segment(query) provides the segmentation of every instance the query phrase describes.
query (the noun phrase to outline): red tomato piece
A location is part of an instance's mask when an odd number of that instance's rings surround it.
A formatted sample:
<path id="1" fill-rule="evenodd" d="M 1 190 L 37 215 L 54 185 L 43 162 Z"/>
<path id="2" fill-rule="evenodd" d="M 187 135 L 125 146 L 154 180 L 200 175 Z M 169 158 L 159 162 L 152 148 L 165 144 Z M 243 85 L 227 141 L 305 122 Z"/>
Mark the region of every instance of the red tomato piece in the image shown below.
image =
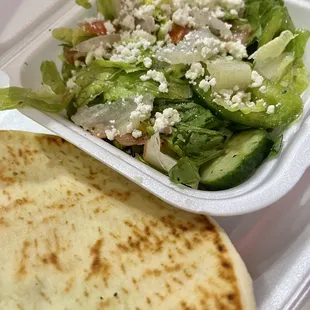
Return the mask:
<path id="1" fill-rule="evenodd" d="M 81 24 L 81 26 L 82 30 L 91 34 L 97 35 L 98 36 L 102 35 L 106 35 L 107 31 L 107 30 L 104 24 L 104 21 L 95 21 L 90 23 L 86 22 Z"/>
<path id="2" fill-rule="evenodd" d="M 77 53 L 76 51 L 73 51 L 70 47 L 66 46 L 65 45 L 63 49 L 64 55 L 64 56 L 66 60 L 69 64 L 74 64 L 75 60 L 76 60 L 75 57 Z"/>
<path id="3" fill-rule="evenodd" d="M 171 39 L 174 44 L 177 44 L 184 39 L 185 35 L 189 33 L 191 31 L 187 28 L 183 27 L 176 24 L 173 24 L 172 30 L 169 33 Z"/>

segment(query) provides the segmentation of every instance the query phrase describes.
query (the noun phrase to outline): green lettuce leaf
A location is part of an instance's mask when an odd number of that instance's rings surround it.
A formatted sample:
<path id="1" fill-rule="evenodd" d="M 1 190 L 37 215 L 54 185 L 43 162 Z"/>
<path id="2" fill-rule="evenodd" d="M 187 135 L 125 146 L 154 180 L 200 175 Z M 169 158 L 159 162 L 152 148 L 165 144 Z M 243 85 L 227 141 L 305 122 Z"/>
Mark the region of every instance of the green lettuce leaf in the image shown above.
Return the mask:
<path id="1" fill-rule="evenodd" d="M 279 82 L 279 84 L 283 87 L 288 89 L 292 92 L 296 93 L 300 95 L 308 88 L 309 84 L 309 72 L 307 68 L 301 59 L 295 61 L 292 67 L 287 73 Z"/>
<path id="2" fill-rule="evenodd" d="M 55 94 L 61 94 L 65 93 L 66 89 L 66 87 L 63 80 L 62 79 L 58 70 L 55 63 L 52 61 L 45 61 L 41 63 L 40 71 L 41 69 L 42 79 L 43 83 L 47 85 L 52 89 Z"/>
<path id="3" fill-rule="evenodd" d="M 57 95 L 52 93 L 44 92 L 40 93 L 34 92 L 30 89 L 15 87 L 6 88 L 0 89 L 0 110 L 17 109 L 25 107 L 32 107 L 38 110 L 46 112 L 57 113 L 65 109 L 72 99 L 73 95 L 72 93 L 68 92 L 63 95 Z"/>
<path id="4" fill-rule="evenodd" d="M 112 20 L 116 18 L 117 18 L 118 15 L 120 10 L 120 0 L 96 0 L 97 10 L 100 13 L 104 16 L 106 20 Z"/>
<path id="5" fill-rule="evenodd" d="M 92 65 L 101 68 L 115 68 L 124 70 L 126 73 L 130 73 L 140 71 L 145 70 L 145 68 L 141 66 L 135 64 L 131 64 L 123 62 L 117 62 L 101 59 L 95 59 L 97 60 L 93 61 Z"/>
<path id="6" fill-rule="evenodd" d="M 200 181 L 200 176 L 198 167 L 189 159 L 189 158 L 185 157 L 180 159 L 177 163 L 169 172 L 169 177 L 172 182 L 176 184 L 184 184 L 196 189 L 198 188 L 198 185 Z"/>
<path id="7" fill-rule="evenodd" d="M 192 92 L 190 87 L 188 84 L 181 80 L 174 79 L 173 81 L 169 80 L 168 93 L 163 93 L 158 91 L 159 83 L 152 80 L 145 81 L 141 81 L 140 77 L 147 72 L 134 72 L 127 75 L 124 71 L 118 75 L 113 82 L 104 94 L 104 98 L 109 101 L 114 101 L 121 98 L 126 98 L 136 96 L 136 95 L 150 93 L 156 98 L 162 98 L 174 100 L 175 99 L 186 99 L 192 97 Z"/>
<path id="8" fill-rule="evenodd" d="M 294 32 L 295 28 L 288 11 L 284 4 L 284 1 L 280 0 L 245 0 L 246 7 L 244 17 L 248 20 L 251 25 L 252 29 L 252 35 L 248 43 L 250 45 L 256 42 L 260 47 L 269 42 L 280 33 L 285 30 L 289 30 Z"/>
<path id="9" fill-rule="evenodd" d="M 62 77 L 65 83 L 66 82 L 72 77 L 72 71 L 75 71 L 76 69 L 76 68 L 73 64 L 69 64 L 67 61 L 63 61 L 62 65 L 61 74 L 62 72 Z"/>
<path id="10" fill-rule="evenodd" d="M 92 6 L 90 2 L 88 1 L 90 0 L 75 0 L 76 4 L 85 8 L 86 9 L 90 9 Z"/>
<path id="11" fill-rule="evenodd" d="M 310 36 L 310 30 L 302 29 L 296 29 L 295 33 L 296 37 L 290 42 L 286 49 L 287 52 L 293 52 L 296 60 L 303 58 L 307 44 L 309 40 Z"/>
<path id="12" fill-rule="evenodd" d="M 61 27 L 53 30 L 52 33 L 53 37 L 58 40 L 65 42 L 71 45 L 71 46 L 75 46 L 80 43 L 89 39 L 93 37 L 94 35 L 84 31 L 82 29 L 78 28 L 74 29 Z"/>

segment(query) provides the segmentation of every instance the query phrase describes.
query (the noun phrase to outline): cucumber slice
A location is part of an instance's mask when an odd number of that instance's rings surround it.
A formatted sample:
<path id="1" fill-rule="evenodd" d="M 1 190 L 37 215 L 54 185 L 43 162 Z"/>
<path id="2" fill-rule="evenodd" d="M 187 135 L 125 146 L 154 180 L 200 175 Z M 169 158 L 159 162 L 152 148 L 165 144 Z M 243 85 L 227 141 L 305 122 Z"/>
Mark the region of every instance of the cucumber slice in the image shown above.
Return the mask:
<path id="1" fill-rule="evenodd" d="M 236 134 L 228 141 L 225 154 L 219 157 L 213 161 L 201 167 L 200 173 L 201 177 L 201 183 L 205 185 L 208 190 L 225 190 L 237 186 L 249 178 L 262 163 L 263 161 L 268 155 L 272 147 L 273 143 L 268 137 L 266 132 L 262 130 L 251 130 Z"/>
<path id="2" fill-rule="evenodd" d="M 268 81 L 265 81 L 266 91 L 262 92 L 258 89 L 251 89 L 254 98 L 259 99 L 263 99 L 269 105 L 273 105 L 277 106 L 274 114 L 268 114 L 265 112 L 253 112 L 248 114 L 244 114 L 240 111 L 232 112 L 224 108 L 224 107 L 213 102 L 211 91 L 205 92 L 197 85 L 192 87 L 195 93 L 198 97 L 198 101 L 201 105 L 206 107 L 219 116 L 227 120 L 254 128 L 262 128 L 267 129 L 272 128 L 285 127 L 297 119 L 302 114 L 303 102 L 299 95 L 291 91 L 290 89 L 282 87 L 279 83 L 272 83 Z"/>

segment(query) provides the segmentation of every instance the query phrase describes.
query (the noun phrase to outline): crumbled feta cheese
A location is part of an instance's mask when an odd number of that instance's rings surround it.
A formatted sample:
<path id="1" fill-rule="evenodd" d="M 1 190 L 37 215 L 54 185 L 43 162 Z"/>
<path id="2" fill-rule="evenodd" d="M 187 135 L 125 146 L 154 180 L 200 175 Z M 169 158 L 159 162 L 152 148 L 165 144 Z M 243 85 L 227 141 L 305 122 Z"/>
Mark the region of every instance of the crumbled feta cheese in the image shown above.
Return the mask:
<path id="1" fill-rule="evenodd" d="M 125 28 L 131 30 L 135 29 L 135 21 L 134 16 L 130 15 L 128 15 L 121 21 L 121 25 Z"/>
<path id="2" fill-rule="evenodd" d="M 151 44 L 150 42 L 144 39 L 139 40 L 141 41 L 135 42 L 123 43 L 119 44 L 119 43 L 114 44 L 114 47 L 113 54 L 110 59 L 112 61 L 118 62 L 135 63 L 141 60 L 141 49 L 146 50 L 150 48 Z"/>
<path id="3" fill-rule="evenodd" d="M 105 134 L 106 134 L 108 140 L 113 141 L 118 134 L 119 136 L 119 131 L 115 128 L 112 126 L 112 128 L 108 130 L 105 130 Z"/>
<path id="4" fill-rule="evenodd" d="M 214 87 L 216 84 L 216 78 L 212 78 L 208 76 L 207 76 L 202 80 L 200 81 L 199 86 L 204 92 L 208 92 L 210 88 L 210 87 Z"/>
<path id="5" fill-rule="evenodd" d="M 153 80 L 161 84 L 159 86 L 159 91 L 165 93 L 169 92 L 168 91 L 168 83 L 164 74 L 155 70 L 149 70 L 146 74 L 141 76 L 140 78 L 142 81 Z"/>
<path id="6" fill-rule="evenodd" d="M 193 81 L 200 77 L 204 75 L 205 71 L 205 70 L 201 64 L 202 63 L 196 62 L 198 63 L 193 63 L 188 71 L 186 72 L 185 77 L 190 80 Z"/>
<path id="7" fill-rule="evenodd" d="M 172 19 L 174 23 L 183 27 L 189 26 L 190 27 L 194 27 L 196 26 L 194 17 L 191 16 L 192 12 L 192 9 L 187 5 L 177 10 L 173 13 Z"/>
<path id="8" fill-rule="evenodd" d="M 107 35 L 109 35 L 115 33 L 116 30 L 112 23 L 109 21 L 108 21 L 104 23 L 104 25 L 107 31 Z"/>
<path id="9" fill-rule="evenodd" d="M 251 77 L 252 81 L 252 84 L 249 86 L 255 88 L 260 87 L 262 86 L 264 79 L 257 71 L 253 70 L 252 73 Z"/>
<path id="10" fill-rule="evenodd" d="M 278 107 L 282 105 L 282 103 L 280 102 L 276 104 L 276 107 Z"/>
<path id="11" fill-rule="evenodd" d="M 66 84 L 67 88 L 72 89 L 78 86 L 77 85 L 75 82 L 76 80 L 76 76 L 74 76 L 68 80 Z"/>
<path id="12" fill-rule="evenodd" d="M 142 137 L 142 131 L 135 129 L 134 131 L 133 129 L 132 136 L 136 139 L 137 139 L 141 137 Z"/>
<path id="13" fill-rule="evenodd" d="M 152 65 L 152 59 L 150 57 L 146 57 L 143 62 L 145 67 L 148 68 L 150 68 Z"/>
<path id="14" fill-rule="evenodd" d="M 135 9 L 134 12 L 134 16 L 139 19 L 145 19 L 146 16 L 152 16 L 154 15 L 155 7 L 154 5 L 142 5 L 138 7 L 140 8 Z"/>
<path id="15" fill-rule="evenodd" d="M 177 110 L 171 108 L 167 108 L 161 113 L 157 112 L 155 115 L 155 122 L 153 128 L 155 132 L 164 133 L 169 134 L 171 131 L 171 127 L 180 122 L 181 120 L 180 116 Z"/>
<path id="16" fill-rule="evenodd" d="M 211 86 L 208 79 L 203 79 L 199 84 L 199 88 L 201 88 L 204 92 L 208 92 Z"/>
<path id="17" fill-rule="evenodd" d="M 266 91 L 266 86 L 264 85 L 260 87 L 259 90 L 260 92 L 265 93 Z"/>
<path id="18" fill-rule="evenodd" d="M 86 18 L 81 22 L 83 23 L 87 23 L 91 24 L 99 21 L 104 21 L 105 19 L 105 17 L 100 13 L 98 13 L 96 17 Z"/>
<path id="19" fill-rule="evenodd" d="M 134 101 L 137 105 L 137 107 L 135 111 L 131 112 L 130 119 L 133 121 L 139 121 L 137 122 L 143 121 L 149 118 L 150 118 L 153 107 L 152 105 L 148 104 L 144 104 L 143 99 L 144 98 L 142 94 L 134 99 Z"/>
<path id="20" fill-rule="evenodd" d="M 104 47 L 103 48 L 103 43 L 101 42 L 99 47 L 94 50 L 93 52 L 93 56 L 96 58 L 102 58 L 106 51 Z"/>
<path id="21" fill-rule="evenodd" d="M 230 54 L 235 58 L 240 60 L 247 57 L 248 56 L 246 48 L 246 46 L 242 44 L 240 40 L 236 41 L 231 41 L 226 43 L 226 48 L 228 53 Z"/>
<path id="22" fill-rule="evenodd" d="M 274 114 L 275 112 L 275 106 L 273 105 L 269 105 L 266 112 L 268 114 Z"/>

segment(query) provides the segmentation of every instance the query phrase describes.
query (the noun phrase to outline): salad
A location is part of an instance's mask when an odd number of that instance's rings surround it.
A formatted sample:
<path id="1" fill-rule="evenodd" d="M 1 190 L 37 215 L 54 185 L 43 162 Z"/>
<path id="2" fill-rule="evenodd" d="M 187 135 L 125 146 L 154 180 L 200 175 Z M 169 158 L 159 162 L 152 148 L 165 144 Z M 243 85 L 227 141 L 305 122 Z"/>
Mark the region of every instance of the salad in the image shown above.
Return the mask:
<path id="1" fill-rule="evenodd" d="M 250 177 L 266 158 L 276 155 L 280 151 L 282 133 L 287 127 L 301 116 L 303 109 L 301 95 L 308 86 L 308 72 L 303 62 L 303 58 L 310 31 L 295 27 L 282 0 L 96 0 L 97 15 L 80 21 L 74 28 L 56 28 L 51 34 L 60 41 L 61 53 L 61 66 L 60 71 L 54 61 L 44 61 L 41 65 L 42 87 L 36 90 L 14 87 L 0 89 L 0 110 L 20 108 L 28 106 L 45 112 L 56 113 L 65 113 L 72 122 L 150 166 L 168 175 L 172 182 L 203 190 L 223 190 L 239 185 Z M 93 6 L 88 0 L 76 0 L 77 4 L 89 9 Z"/>

